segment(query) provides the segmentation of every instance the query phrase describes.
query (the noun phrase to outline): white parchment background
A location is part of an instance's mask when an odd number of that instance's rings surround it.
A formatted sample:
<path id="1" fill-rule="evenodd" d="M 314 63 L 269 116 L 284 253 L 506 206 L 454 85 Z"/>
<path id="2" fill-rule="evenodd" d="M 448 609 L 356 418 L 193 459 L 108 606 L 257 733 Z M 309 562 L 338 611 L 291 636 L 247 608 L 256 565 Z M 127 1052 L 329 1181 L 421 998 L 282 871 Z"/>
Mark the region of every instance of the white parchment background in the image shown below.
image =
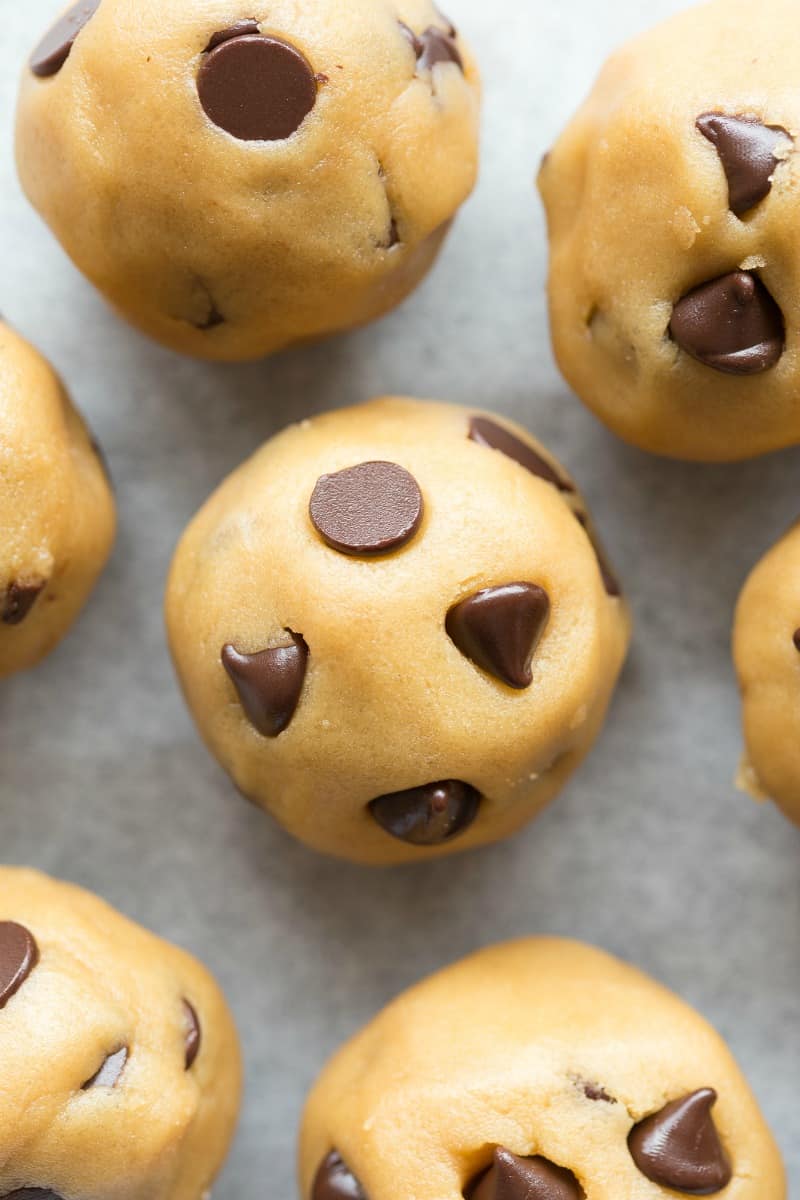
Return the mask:
<path id="1" fill-rule="evenodd" d="M 731 1041 L 782 1144 L 796 1197 L 800 1190 L 800 832 L 731 787 L 740 750 L 737 698 L 729 654 L 731 608 L 749 567 L 800 510 L 800 451 L 726 469 L 657 462 L 616 442 L 570 395 L 554 369 L 545 328 L 545 230 L 532 182 L 540 156 L 588 87 L 607 50 L 648 21 L 682 7 L 669 0 L 594 2 L 448 0 L 450 14 L 479 51 L 487 90 L 482 184 L 458 223 L 437 271 L 402 310 L 372 329 L 250 367 L 216 367 L 185 361 L 144 341 L 115 318 L 68 262 L 21 196 L 13 170 L 11 133 L 16 79 L 27 52 L 52 15 L 56 0 L 2 0 L 0 51 L 0 309 L 54 360 L 104 444 L 119 491 L 122 530 L 110 570 L 76 631 L 46 665 L 0 689 L 0 835 L 3 861 L 30 864 L 82 883 L 209 962 L 225 986 L 239 1020 L 248 1067 L 248 1091 L 240 1135 L 217 1195 L 237 1200 L 255 1195 L 293 1197 L 295 1132 L 304 1092 L 329 1052 L 395 993 L 422 975 L 488 941 L 539 930 L 582 937 L 636 961 L 698 1005 Z M 508 845 L 432 866 L 379 874 L 330 862 L 304 851 L 237 796 L 198 742 L 174 682 L 162 632 L 161 593 L 171 552 L 184 524 L 215 485 L 264 439 L 293 418 L 394 390 L 492 408 L 528 423 L 575 472 L 591 502 L 636 610 L 636 643 L 604 739 L 566 795 L 533 827 Z"/>

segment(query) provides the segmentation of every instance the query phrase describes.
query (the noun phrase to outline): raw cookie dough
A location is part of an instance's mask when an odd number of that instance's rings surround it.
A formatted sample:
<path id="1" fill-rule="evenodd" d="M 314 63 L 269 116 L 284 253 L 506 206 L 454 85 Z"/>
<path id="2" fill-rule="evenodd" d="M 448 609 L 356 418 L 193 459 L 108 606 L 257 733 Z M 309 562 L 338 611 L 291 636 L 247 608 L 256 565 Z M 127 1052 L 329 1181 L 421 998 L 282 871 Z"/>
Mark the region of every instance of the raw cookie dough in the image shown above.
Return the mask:
<path id="1" fill-rule="evenodd" d="M 48 363 L 25 341 L 0 320 L 0 677 L 33 666 L 54 648 L 74 622 L 86 602 L 109 555 L 115 531 L 115 508 L 113 495 L 98 448 Z"/>
<path id="2" fill-rule="evenodd" d="M 35 49 L 24 75 L 18 112 L 17 157 L 23 187 L 80 269 L 132 323 L 173 349 L 208 359 L 249 359 L 368 322 L 388 312 L 408 295 L 431 267 L 456 211 L 475 185 L 478 153 L 479 83 L 477 67 L 462 37 L 430 0 L 273 0 L 268 5 L 239 0 L 80 0 Z"/>
<path id="3" fill-rule="evenodd" d="M 796 139 L 800 133 L 800 93 L 797 88 L 796 0 L 717 0 L 679 15 L 623 48 L 608 61 L 592 93 L 544 162 L 539 181 L 548 216 L 551 249 L 550 304 L 554 348 L 564 376 L 582 399 L 621 437 L 649 451 L 691 460 L 724 461 L 743 459 L 800 441 L 800 248 L 796 233 L 800 216 L 800 169 Z"/>
<path id="4" fill-rule="evenodd" d="M 740 776 L 741 785 L 759 799 L 773 799 L 793 821 L 800 825 L 800 524 L 794 526 L 754 569 L 739 599 L 734 630 L 734 656 L 742 696 L 746 757 Z"/>
<path id="5" fill-rule="evenodd" d="M 196 960 L 124 918 L 92 894 L 32 871 L 0 867 L 0 1059 L 3 1065 L 3 1085 L 0 1089 L 0 1198 L 13 1200 L 203 1200 L 227 1153 L 238 1114 L 241 1070 L 237 1037 L 230 1013 L 215 982 Z"/>
<path id="6" fill-rule="evenodd" d="M 595 547 L 584 502 L 563 470 L 527 433 L 499 418 L 442 404 L 390 398 L 297 424 L 270 441 L 214 494 L 187 529 L 175 556 L 166 597 L 171 648 L 187 699 L 204 739 L 244 793 L 271 812 L 291 833 L 318 850 L 365 863 L 388 864 L 417 860 L 498 840 L 520 828 L 554 797 L 591 747 L 600 729 L 626 652 L 630 621 L 615 578 Z"/>
<path id="7" fill-rule="evenodd" d="M 786 1185 L 779 1153 L 742 1075 L 720 1037 L 683 1001 L 632 967 L 586 945 L 553 939 L 531 939 L 487 949 L 437 974 L 401 996 L 336 1055 L 316 1084 L 306 1107 L 301 1136 L 301 1200 L 462 1200 L 654 1200 L 681 1195 L 724 1195 L 725 1200 L 785 1200 Z"/>

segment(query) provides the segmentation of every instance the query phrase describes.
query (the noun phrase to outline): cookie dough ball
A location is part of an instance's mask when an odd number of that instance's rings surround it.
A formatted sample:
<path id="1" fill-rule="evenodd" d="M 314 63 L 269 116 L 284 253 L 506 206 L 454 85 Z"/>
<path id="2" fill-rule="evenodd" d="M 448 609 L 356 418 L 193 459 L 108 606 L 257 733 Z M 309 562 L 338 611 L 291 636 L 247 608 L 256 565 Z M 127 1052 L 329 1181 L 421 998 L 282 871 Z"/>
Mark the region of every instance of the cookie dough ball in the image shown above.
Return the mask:
<path id="1" fill-rule="evenodd" d="M 253 359 L 287 346 L 355 327 L 387 313 L 408 295 L 432 266 L 454 214 L 475 185 L 478 151 L 479 85 L 477 69 L 463 38 L 430 0 L 274 0 L 267 7 L 227 0 L 78 0 L 36 48 L 25 71 L 18 114 L 18 166 L 24 189 L 81 270 L 131 322 L 169 347 L 199 357 L 224 360 Z"/>
<path id="2" fill-rule="evenodd" d="M 189 526 L 175 556 L 166 599 L 171 648 L 189 705 L 206 742 L 243 791 L 303 842 L 324 852 L 367 863 L 388 864 L 423 859 L 492 842 L 516 831 L 553 798 L 591 747 L 601 726 L 628 645 L 628 613 L 612 573 L 595 548 L 584 502 L 561 467 L 527 433 L 498 418 L 446 405 L 391 398 L 301 423 L 272 439 L 219 489 Z"/>
<path id="3" fill-rule="evenodd" d="M 5 1200 L 79 1200 L 110 1195 L 125 1200 L 203 1200 L 226 1155 L 238 1113 L 241 1075 L 237 1036 L 230 1013 L 215 982 L 195 959 L 133 924 L 90 893 L 30 871 L 0 867 L 0 1051 L 4 1080 L 0 1095 L 0 1195 Z"/>
<path id="4" fill-rule="evenodd" d="M 82 610 L 109 555 L 115 533 L 115 507 L 112 492 L 98 448 L 49 364 L 26 342 L 0 320 L 0 677 L 35 665 L 61 640 Z"/>
<path id="5" fill-rule="evenodd" d="M 633 968 L 587 946 L 561 940 L 533 939 L 488 949 L 436 975 L 401 996 L 339 1052 L 320 1077 L 308 1101 L 301 1133 L 301 1200 L 392 1200 L 399 1195 L 428 1200 L 649 1200 L 724 1193 L 726 1200 L 785 1200 L 786 1186 L 779 1154 L 742 1075 L 720 1037 L 684 1002 Z"/>
<path id="6" fill-rule="evenodd" d="M 799 523 L 771 550 L 750 575 L 739 601 L 734 628 L 734 656 L 742 696 L 746 757 L 741 773 L 740 784 L 757 798 L 775 800 L 792 821 L 800 825 L 800 527 Z"/>
<path id="7" fill-rule="evenodd" d="M 718 0 L 681 14 L 628 45 L 609 60 L 590 96 L 544 163 L 539 181 L 548 216 L 551 248 L 550 303 L 554 348 L 563 373 L 578 395 L 621 437 L 649 451 L 691 460 L 724 461 L 743 459 L 800 441 L 800 248 L 795 234 L 800 216 L 800 171 L 796 139 L 800 132 L 796 42 L 787 32 L 796 26 L 796 0 Z"/>

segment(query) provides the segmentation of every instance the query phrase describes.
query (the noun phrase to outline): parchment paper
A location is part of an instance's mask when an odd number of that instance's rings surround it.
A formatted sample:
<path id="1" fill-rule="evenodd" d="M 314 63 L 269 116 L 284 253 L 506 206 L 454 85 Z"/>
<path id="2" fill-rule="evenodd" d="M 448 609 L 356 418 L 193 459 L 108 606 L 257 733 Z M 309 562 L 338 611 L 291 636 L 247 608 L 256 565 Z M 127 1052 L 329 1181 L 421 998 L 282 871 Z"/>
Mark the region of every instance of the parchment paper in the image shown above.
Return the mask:
<path id="1" fill-rule="evenodd" d="M 216 1195 L 238 1200 L 260 1193 L 294 1196 L 295 1133 L 304 1093 L 328 1054 L 396 992 L 435 968 L 493 940 L 539 931 L 585 938 L 638 962 L 699 1007 L 730 1040 L 781 1142 L 796 1196 L 800 1191 L 800 832 L 732 788 L 740 747 L 738 700 L 728 651 L 732 606 L 748 569 L 800 510 L 800 451 L 726 469 L 660 462 L 620 445 L 568 394 L 552 363 L 545 323 L 545 230 L 532 183 L 540 156 L 584 94 L 607 51 L 639 27 L 682 6 L 665 0 L 546 4 L 536 0 L 448 0 L 451 15 L 478 50 L 487 85 L 483 176 L 433 276 L 401 311 L 369 330 L 252 366 L 224 367 L 188 362 L 150 344 L 119 321 L 74 270 L 19 192 L 13 168 L 12 127 L 16 80 L 25 56 L 53 15 L 57 0 L 3 0 L 0 46 L 0 255 L 0 308 L 61 370 L 108 452 L 119 495 L 122 528 L 112 566 L 78 628 L 48 663 L 0 689 L 0 837 L 4 862 L 30 864 L 93 888 L 132 916 L 199 954 L 219 975 L 237 1014 L 248 1064 L 248 1089 L 240 1136 Z M 636 610 L 636 644 L 605 735 L 581 774 L 544 818 L 507 845 L 430 866 L 377 873 L 324 860 L 302 849 L 236 795 L 198 741 L 177 690 L 165 645 L 161 613 L 163 584 L 172 549 L 185 523 L 215 485 L 264 439 L 292 419 L 394 390 L 492 408 L 524 421 L 561 456 L 586 491 Z"/>

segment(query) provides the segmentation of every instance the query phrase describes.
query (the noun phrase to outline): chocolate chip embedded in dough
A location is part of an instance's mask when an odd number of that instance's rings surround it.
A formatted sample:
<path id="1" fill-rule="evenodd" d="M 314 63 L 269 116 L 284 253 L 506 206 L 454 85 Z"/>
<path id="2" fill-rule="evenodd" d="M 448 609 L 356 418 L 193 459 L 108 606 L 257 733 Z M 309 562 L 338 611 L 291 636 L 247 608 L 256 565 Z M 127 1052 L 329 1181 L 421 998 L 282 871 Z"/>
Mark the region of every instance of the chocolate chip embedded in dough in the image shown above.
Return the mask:
<path id="1" fill-rule="evenodd" d="M 464 1194 L 468 1200 L 583 1200 L 584 1194 L 575 1176 L 568 1170 L 557 1165 L 542 1157 L 519 1157 L 503 1148 L 497 1148 L 492 1165 L 468 1187 Z"/>
<path id="2" fill-rule="evenodd" d="M 485 417 L 473 417 L 470 423 L 468 437 L 477 444 L 499 452 L 510 458 L 532 474 L 554 485 L 562 492 L 572 493 L 576 490 L 574 484 L 532 448 L 501 425 Z"/>
<path id="3" fill-rule="evenodd" d="M 222 41 L 207 54 L 198 74 L 197 86 L 201 104 L 211 122 L 237 139 L 247 141 L 276 141 L 288 139 L 297 131 L 316 103 L 318 88 L 314 70 L 301 51 L 280 39 L 249 34 Z"/>
<path id="4" fill-rule="evenodd" d="M 437 846 L 449 841 L 465 831 L 475 821 L 481 802 L 481 795 L 474 787 L 461 781 L 447 780 L 384 795 L 373 801 L 369 807 L 376 822 L 390 835 L 409 844 L 420 846 Z"/>
<path id="5" fill-rule="evenodd" d="M 23 1188 L 4 1195 L 0 1200 L 62 1200 L 62 1197 L 50 1189 L 34 1188 Z"/>
<path id="6" fill-rule="evenodd" d="M 547 592 L 537 585 L 523 582 L 484 589 L 451 607 L 446 620 L 447 633 L 462 653 L 484 670 L 512 688 L 521 690 L 529 687 L 532 681 L 531 661 L 549 620 L 550 602 Z"/>
<path id="7" fill-rule="evenodd" d="M 196 1060 L 200 1050 L 202 1039 L 202 1032 L 197 1012 L 190 1002 L 184 999 L 183 1004 L 184 1028 L 185 1066 L 186 1071 L 190 1070 Z"/>
<path id="8" fill-rule="evenodd" d="M 0 1010 L 2 1010 L 23 985 L 39 962 L 39 953 L 37 944 L 31 932 L 25 927 L 13 921 L 2 921 L 0 925 Z"/>
<path id="9" fill-rule="evenodd" d="M 751 272 L 737 271 L 694 288 L 675 305 L 669 329 L 670 336 L 684 351 L 703 364 L 723 373 L 746 376 L 762 373 L 774 367 L 781 358 L 785 343 L 785 326 L 781 310 L 759 277 Z"/>
<path id="10" fill-rule="evenodd" d="M 312 1187 L 311 1200 L 367 1200 L 366 1194 L 354 1174 L 344 1162 L 338 1152 L 334 1150 L 321 1162 Z"/>
<path id="11" fill-rule="evenodd" d="M 456 43 L 454 27 L 450 26 L 451 32 L 430 26 L 418 35 L 403 22 L 398 22 L 403 33 L 410 43 L 417 59 L 418 69 L 430 71 L 438 63 L 455 63 L 463 73 L 464 68 L 463 60 Z"/>
<path id="12" fill-rule="evenodd" d="M 59 72 L 67 60 L 78 36 L 98 10 L 101 0 L 78 0 L 51 28 L 35 49 L 30 59 L 30 68 L 34 75 L 43 78 L 53 76 Z"/>
<path id="13" fill-rule="evenodd" d="M 28 584 L 11 583 L 7 588 L 0 607 L 0 622 L 7 625 L 14 626 L 21 624 L 30 613 L 36 601 L 47 585 L 43 580 Z"/>
<path id="14" fill-rule="evenodd" d="M 741 217 L 767 197 L 771 190 L 773 176 L 781 161 L 776 152 L 783 146 L 791 145 L 793 140 L 787 130 L 780 126 L 767 126 L 754 116 L 732 116 L 710 112 L 698 117 L 696 124 L 698 129 L 715 147 L 726 175 L 729 189 L 729 205 L 734 214 Z"/>
<path id="15" fill-rule="evenodd" d="M 636 1166 L 650 1180 L 660 1186 L 691 1195 L 711 1195 L 723 1190 L 732 1179 L 732 1170 L 712 1117 L 712 1109 L 717 1100 L 717 1094 L 712 1088 L 704 1088 L 668 1104 L 636 1125 L 629 1136 L 628 1145 Z"/>
<path id="16" fill-rule="evenodd" d="M 250 654 L 242 653 L 230 644 L 223 647 L 221 658 L 224 667 L 235 686 L 244 711 L 254 728 L 265 737 L 276 738 L 288 728 L 297 709 L 307 671 L 309 652 L 306 643 L 300 635 L 287 631 L 291 640 L 289 644 Z"/>
<path id="17" fill-rule="evenodd" d="M 386 462 L 366 462 L 331 475 L 324 475 L 317 482 L 310 503 L 310 514 L 313 525 L 330 547 L 346 554 L 361 556 L 379 555 L 398 549 L 411 540 L 420 527 L 424 505 L 419 485 L 409 472 L 397 464 Z"/>

